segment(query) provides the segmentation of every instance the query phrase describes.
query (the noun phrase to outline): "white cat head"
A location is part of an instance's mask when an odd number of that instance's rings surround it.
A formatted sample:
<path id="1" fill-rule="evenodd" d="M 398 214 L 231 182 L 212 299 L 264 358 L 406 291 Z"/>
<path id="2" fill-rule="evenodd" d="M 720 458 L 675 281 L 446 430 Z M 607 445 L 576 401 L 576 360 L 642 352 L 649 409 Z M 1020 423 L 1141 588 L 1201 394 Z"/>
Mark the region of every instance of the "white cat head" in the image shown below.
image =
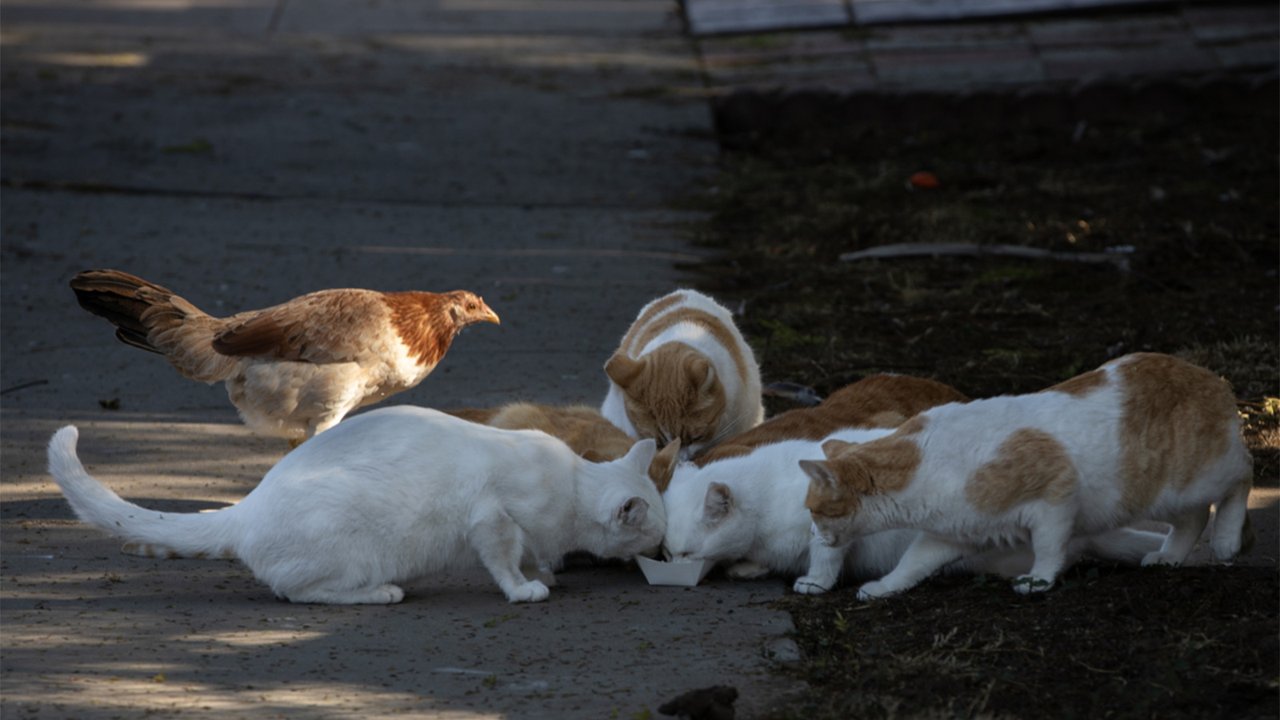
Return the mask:
<path id="1" fill-rule="evenodd" d="M 652 554 L 660 545 L 666 529 L 666 513 L 658 491 L 649 477 L 649 468 L 656 453 L 656 443 L 651 438 L 635 443 L 626 456 L 614 461 L 602 463 L 586 463 L 582 481 L 583 493 L 594 501 L 590 516 L 595 532 L 591 533 L 587 547 L 581 548 L 604 558 L 629 559 L 642 554 Z"/>
<path id="2" fill-rule="evenodd" d="M 716 480 L 722 474 L 714 463 L 701 469 L 690 463 L 683 463 L 677 468 L 663 499 L 667 509 L 667 528 L 663 543 L 666 553 L 673 559 L 706 559 L 716 561 L 737 559 L 745 556 L 756 539 L 757 521 L 745 512 L 729 484 Z"/>

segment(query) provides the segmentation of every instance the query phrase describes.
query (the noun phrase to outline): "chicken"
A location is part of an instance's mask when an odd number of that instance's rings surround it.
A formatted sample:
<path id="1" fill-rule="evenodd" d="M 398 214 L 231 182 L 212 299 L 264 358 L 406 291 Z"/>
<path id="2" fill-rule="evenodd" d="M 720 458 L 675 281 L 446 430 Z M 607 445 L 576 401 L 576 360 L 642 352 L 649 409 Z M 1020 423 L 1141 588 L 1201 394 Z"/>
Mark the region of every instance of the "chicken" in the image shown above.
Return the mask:
<path id="1" fill-rule="evenodd" d="M 347 413 L 417 385 L 433 371 L 463 327 L 478 322 L 500 323 L 499 317 L 476 294 L 461 290 L 445 293 L 417 292 L 383 292 L 360 289 L 332 289 L 313 292 L 275 306 L 219 318 L 208 315 L 168 289 L 117 270 L 92 270 L 79 273 L 70 281 L 81 307 L 114 323 L 119 341 L 162 355 L 185 377 L 208 383 L 223 382 L 244 423 L 257 433 L 288 438 L 293 446 L 337 424 Z"/>

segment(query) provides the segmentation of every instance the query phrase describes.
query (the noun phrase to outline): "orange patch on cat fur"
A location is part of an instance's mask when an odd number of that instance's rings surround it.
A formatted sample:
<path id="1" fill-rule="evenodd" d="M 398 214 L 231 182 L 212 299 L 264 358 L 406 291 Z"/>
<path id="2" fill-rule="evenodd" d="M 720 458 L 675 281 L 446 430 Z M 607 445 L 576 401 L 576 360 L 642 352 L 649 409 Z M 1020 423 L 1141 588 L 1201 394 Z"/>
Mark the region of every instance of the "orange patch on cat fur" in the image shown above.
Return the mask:
<path id="1" fill-rule="evenodd" d="M 641 352 L 646 345 L 659 335 L 677 324 L 690 323 L 700 326 L 712 335 L 720 346 L 729 353 L 741 379 L 748 375 L 748 364 L 732 333 L 720 319 L 703 310 L 687 307 L 683 307 L 667 314 L 650 323 L 638 321 L 623 339 L 619 351 L 633 356 Z M 666 304 L 665 299 L 658 304 Z"/>
<path id="2" fill-rule="evenodd" d="M 662 438 L 662 427 L 682 427 L 689 438 L 705 437 L 711 434 L 724 412 L 727 400 L 722 383 L 714 377 L 711 364 L 700 352 L 681 343 L 667 343 L 637 360 L 618 353 L 606 364 L 606 372 L 624 391 L 624 401 L 628 414 L 641 437 Z"/>
<path id="3" fill-rule="evenodd" d="M 1054 391 L 1068 394 L 1077 397 L 1081 397 L 1087 395 L 1095 389 L 1105 386 L 1108 381 L 1106 372 L 1100 369 L 1096 369 L 1071 378 L 1063 382 L 1045 389 L 1044 392 Z"/>
<path id="4" fill-rule="evenodd" d="M 832 439 L 822 445 L 827 458 L 825 465 L 838 481 L 838 486 L 834 487 L 811 481 L 806 499 L 806 507 L 817 516 L 840 517 L 855 513 L 860 505 L 861 496 L 901 490 L 909 485 L 922 459 L 921 449 L 913 440 L 904 437 L 901 429 L 893 435 L 863 444 L 850 443 Z"/>
<path id="5" fill-rule="evenodd" d="M 1207 463 L 1223 454 L 1232 440 L 1230 433 L 1237 412 L 1234 394 L 1228 383 L 1209 371 L 1167 356 L 1152 354 L 1136 354 L 1117 368 L 1126 386 L 1121 429 L 1123 504 L 1127 510 L 1135 511 L 1149 506 L 1168 482 L 1180 488 L 1188 486 Z"/>
<path id="6" fill-rule="evenodd" d="M 966 499 L 977 509 L 990 514 L 998 514 L 1031 500 L 1044 500 L 1055 505 L 1064 501 L 1075 491 L 1079 475 L 1064 447 L 1049 434 L 1039 430 L 1024 428 L 1011 433 L 999 447 L 995 458 L 975 470 L 965 486 Z"/>
<path id="7" fill-rule="evenodd" d="M 607 420 L 594 408 L 581 405 L 557 406 L 528 403 L 513 403 L 496 408 L 467 408 L 448 410 L 447 413 L 465 420 L 504 429 L 517 430 L 529 429 L 542 431 L 565 442 L 578 455 L 594 462 L 614 460 L 625 456 L 635 441 Z"/>
<path id="8" fill-rule="evenodd" d="M 655 301 L 633 322 L 631 329 L 621 343 L 621 348 L 628 349 L 633 334 L 649 323 L 657 316 L 674 305 L 685 301 L 687 297 L 683 292 L 675 292 Z"/>
<path id="9" fill-rule="evenodd" d="M 595 408 L 579 405 L 562 407 L 539 405 L 528 403 L 513 403 L 500 408 L 487 424 L 493 427 L 512 430 L 527 429 L 539 430 L 562 440 L 578 455 L 593 462 L 600 462 L 614 460 L 625 456 L 635 441 L 610 423 Z"/>
<path id="10" fill-rule="evenodd" d="M 964 402 L 969 399 L 950 386 L 935 381 L 908 376 L 882 374 L 868 377 L 837 390 L 818 406 L 787 411 L 752 429 L 734 436 L 698 456 L 694 461 L 700 467 L 714 461 L 748 454 L 758 447 L 782 441 L 799 439 L 818 440 L 844 428 L 898 427 L 912 417 L 932 407 L 952 402 Z"/>

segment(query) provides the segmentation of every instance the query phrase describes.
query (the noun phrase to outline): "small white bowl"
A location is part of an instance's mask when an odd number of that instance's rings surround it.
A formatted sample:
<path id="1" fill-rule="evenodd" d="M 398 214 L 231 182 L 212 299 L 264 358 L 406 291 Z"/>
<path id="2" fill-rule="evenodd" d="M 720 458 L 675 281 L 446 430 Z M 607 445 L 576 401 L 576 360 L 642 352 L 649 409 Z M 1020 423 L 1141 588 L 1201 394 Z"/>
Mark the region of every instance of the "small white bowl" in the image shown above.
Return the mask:
<path id="1" fill-rule="evenodd" d="M 707 560 L 685 560 L 666 562 L 639 556 L 636 560 L 650 585 L 675 586 L 693 587 L 697 585 L 711 569 L 715 563 Z"/>

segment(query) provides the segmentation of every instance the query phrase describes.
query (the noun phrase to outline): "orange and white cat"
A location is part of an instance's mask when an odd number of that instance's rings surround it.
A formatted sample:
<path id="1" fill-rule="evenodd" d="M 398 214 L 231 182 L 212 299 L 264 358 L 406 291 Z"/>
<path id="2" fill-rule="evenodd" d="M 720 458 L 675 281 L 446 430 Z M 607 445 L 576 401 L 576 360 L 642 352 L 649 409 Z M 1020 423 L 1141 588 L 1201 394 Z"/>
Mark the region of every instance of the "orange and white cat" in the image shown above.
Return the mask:
<path id="1" fill-rule="evenodd" d="M 647 303 L 623 338 L 618 349 L 604 366 L 611 384 L 600 411 L 611 422 L 634 438 L 654 438 L 661 445 L 680 439 L 683 457 L 689 457 L 725 438 L 759 424 L 764 414 L 758 365 L 751 350 L 734 323 L 730 312 L 706 295 L 685 288 Z"/>
<path id="2" fill-rule="evenodd" d="M 1247 520 L 1247 501 L 1252 481 L 1252 460 L 1242 440 L 1235 399 L 1228 384 L 1210 372 L 1168 355 L 1142 353 L 1125 356 L 1039 393 L 940 406 L 918 415 L 884 438 L 855 446 L 837 441 L 823 444 L 826 461 L 800 461 L 811 482 L 806 500 L 819 542 L 836 548 L 867 534 L 901 527 L 922 530 L 892 572 L 858 590 L 861 600 L 883 597 L 909 589 L 945 565 L 993 545 L 1029 542 L 1035 558 L 1029 573 L 1016 579 L 1014 588 L 1024 593 L 1049 589 L 1066 562 L 1071 538 L 1099 534 L 1142 519 L 1167 520 L 1174 526 L 1161 547 L 1145 555 L 1142 564 L 1181 564 L 1194 546 L 1208 520 L 1211 505 L 1218 506 L 1210 544 L 1217 560 L 1229 560 L 1253 539 Z"/>

